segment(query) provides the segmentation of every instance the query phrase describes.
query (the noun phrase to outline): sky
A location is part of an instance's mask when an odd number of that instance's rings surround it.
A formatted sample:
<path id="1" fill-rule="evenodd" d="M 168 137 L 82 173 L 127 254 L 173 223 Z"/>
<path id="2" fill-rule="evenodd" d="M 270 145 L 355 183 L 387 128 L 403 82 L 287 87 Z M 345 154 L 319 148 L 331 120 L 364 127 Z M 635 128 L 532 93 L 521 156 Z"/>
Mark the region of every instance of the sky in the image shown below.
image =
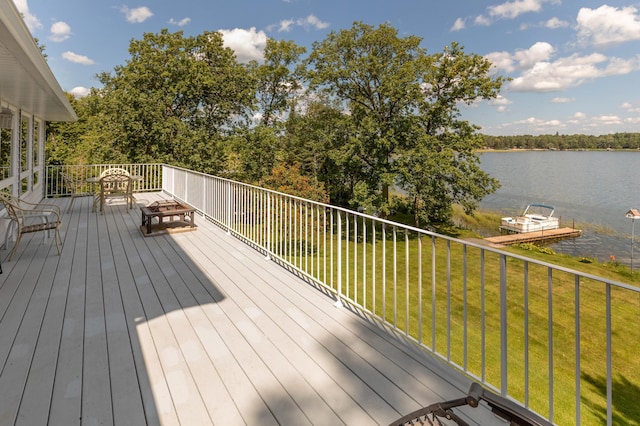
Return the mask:
<path id="1" fill-rule="evenodd" d="M 227 46 L 235 50 L 238 61 L 261 60 L 266 39 L 291 40 L 310 51 L 313 41 L 323 41 L 330 32 L 349 28 L 357 21 L 376 26 L 385 22 L 396 28 L 400 36 L 419 36 L 427 53 L 438 53 L 453 42 L 461 44 L 467 53 L 482 55 L 494 64 L 493 72 L 511 78 L 503 87 L 497 99 L 461 107 L 462 118 L 482 127 L 481 132 L 490 135 L 586 134 L 600 135 L 621 132 L 640 132 L 640 1 L 540 0 L 449 0 L 443 1 L 407 0 L 138 0 L 134 2 L 114 0 L 13 0 L 33 35 L 44 45 L 48 62 L 63 90 L 82 97 L 92 87 L 101 87 L 96 75 L 127 63 L 129 41 L 142 39 L 145 33 L 158 33 L 165 28 L 192 36 L 208 31 L 221 31 Z"/>

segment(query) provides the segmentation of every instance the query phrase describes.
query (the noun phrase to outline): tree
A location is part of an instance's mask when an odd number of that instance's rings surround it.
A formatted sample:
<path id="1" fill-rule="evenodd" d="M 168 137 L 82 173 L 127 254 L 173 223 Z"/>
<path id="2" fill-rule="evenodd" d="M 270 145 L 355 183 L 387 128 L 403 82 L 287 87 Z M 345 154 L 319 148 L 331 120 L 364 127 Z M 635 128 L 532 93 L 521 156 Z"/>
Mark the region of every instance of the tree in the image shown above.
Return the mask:
<path id="1" fill-rule="evenodd" d="M 98 77 L 104 86 L 99 92 L 101 99 L 101 112 L 105 117 L 103 131 L 110 136 L 112 146 L 126 154 L 129 161 L 136 162 L 159 161 L 188 167 L 204 172 L 215 173 L 224 168 L 224 152 L 223 147 L 227 134 L 239 119 L 246 115 L 254 101 L 255 83 L 247 69 L 236 61 L 233 51 L 223 46 L 222 36 L 218 33 L 206 32 L 195 37 L 184 37 L 182 32 L 170 33 L 165 29 L 158 34 L 144 33 L 143 40 L 131 40 L 129 51 L 131 57 L 124 66 L 117 66 L 113 74 L 103 73 Z"/>
<path id="2" fill-rule="evenodd" d="M 494 191 L 498 184 L 480 171 L 474 151 L 483 142 L 477 133 L 479 128 L 461 120 L 458 105 L 496 97 L 504 80 L 490 75 L 490 62 L 477 55 L 467 55 L 461 47 L 454 43 L 439 54 L 429 55 L 420 47 L 421 39 L 413 36 L 399 38 L 396 30 L 386 23 L 375 27 L 356 22 L 351 29 L 330 33 L 324 41 L 315 44 L 307 62 L 310 87 L 342 101 L 347 112 L 349 137 L 333 156 L 349 164 L 355 182 L 350 200 L 352 205 L 385 216 L 389 211 L 389 187 L 399 184 L 411 196 L 416 198 L 415 207 L 424 210 L 415 216 L 440 221 L 447 217 L 452 202 L 459 202 L 471 211 L 479 196 Z M 430 168 L 417 172 L 418 163 L 426 161 Z"/>
<path id="3" fill-rule="evenodd" d="M 345 198 L 345 194 L 350 193 L 349 177 L 354 174 L 347 171 L 348 163 L 337 156 L 340 147 L 344 142 L 348 134 L 346 130 L 348 125 L 345 121 L 345 115 L 327 100 L 316 96 L 312 99 L 304 99 L 305 107 L 303 112 L 291 114 L 288 119 L 282 137 L 282 160 L 287 164 L 300 164 L 301 172 L 319 182 L 324 182 L 332 201 L 343 205 L 349 202 L 350 197 Z"/>
<path id="4" fill-rule="evenodd" d="M 264 51 L 264 63 L 259 65 L 255 62 L 251 64 L 257 83 L 258 108 L 261 115 L 261 124 L 265 126 L 272 126 L 279 122 L 283 114 L 292 108 L 291 103 L 295 95 L 301 88 L 300 80 L 297 75 L 300 56 L 306 52 L 306 48 L 297 45 L 292 41 L 277 41 L 273 39 L 268 39 Z"/>
<path id="5" fill-rule="evenodd" d="M 46 159 L 48 164 L 95 164 L 128 162 L 127 156 L 111 144 L 111 135 L 103 130 L 109 125 L 109 117 L 103 113 L 102 99 L 93 88 L 90 94 L 81 98 L 76 98 L 68 92 L 66 95 L 78 118 L 76 122 L 47 122 Z"/>
<path id="6" fill-rule="evenodd" d="M 276 164 L 276 156 L 279 151 L 278 146 L 278 138 L 273 128 L 260 125 L 251 128 L 239 129 L 232 139 L 232 145 L 234 153 L 237 158 L 237 166 L 234 177 L 242 181 L 249 182 L 258 185 L 262 185 L 264 177 L 270 173 Z"/>
<path id="7" fill-rule="evenodd" d="M 341 147 L 342 153 L 341 157 L 349 161 L 355 160 L 360 163 L 355 178 L 359 191 L 354 191 L 351 204 L 372 211 L 376 211 L 384 215 L 388 214 L 388 187 L 394 184 L 394 174 L 392 170 L 392 158 L 403 143 L 403 139 L 411 112 L 418 104 L 420 71 L 418 58 L 424 56 L 424 51 L 419 47 L 420 39 L 416 37 L 399 38 L 395 29 L 386 23 L 376 28 L 356 21 L 351 29 L 330 33 L 324 41 L 314 43 L 312 52 L 307 62 L 310 85 L 312 89 L 317 89 L 344 102 L 343 108 L 349 112 L 350 130 L 349 140 Z"/>
<path id="8" fill-rule="evenodd" d="M 397 169 L 401 187 L 414 198 L 416 226 L 420 219 L 429 222 L 444 222 L 449 219 L 453 202 L 461 204 L 467 213 L 471 213 L 483 197 L 495 191 L 500 183 L 481 170 L 476 150 L 482 148 L 484 139 L 478 132 L 481 128 L 461 119 L 458 104 L 471 104 L 480 99 L 489 99 L 497 97 L 504 78 L 490 76 L 491 63 L 478 55 L 469 55 L 455 42 L 441 52 L 421 59 L 425 64 L 421 78 L 422 96 L 411 132 L 411 137 L 407 138 L 406 150 L 398 154 Z"/>
<path id="9" fill-rule="evenodd" d="M 266 177 L 264 182 L 264 186 L 271 189 L 291 195 L 300 197 L 324 203 L 329 203 L 329 198 L 322 183 L 312 178 L 301 173 L 299 164 L 296 163 L 289 166 L 282 164 L 276 167 L 272 170 L 271 174 Z"/>

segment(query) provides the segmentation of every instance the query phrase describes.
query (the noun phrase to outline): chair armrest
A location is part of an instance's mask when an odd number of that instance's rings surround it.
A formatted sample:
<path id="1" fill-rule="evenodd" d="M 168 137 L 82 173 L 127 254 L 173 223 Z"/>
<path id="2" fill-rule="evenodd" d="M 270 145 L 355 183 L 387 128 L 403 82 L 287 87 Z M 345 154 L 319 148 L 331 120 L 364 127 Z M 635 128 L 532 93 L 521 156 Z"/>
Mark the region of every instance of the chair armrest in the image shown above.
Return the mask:
<path id="1" fill-rule="evenodd" d="M 60 221 L 61 217 L 60 209 L 58 207 L 57 211 L 53 209 L 37 209 L 23 210 L 22 213 L 24 217 L 46 217 L 50 223 L 49 216 L 54 214 L 56 217 L 55 221 L 58 222 Z M 56 207 L 58 206 L 53 206 Z"/>
<path id="2" fill-rule="evenodd" d="M 34 209 L 24 210 L 26 214 L 31 214 L 27 212 L 37 211 L 42 212 L 51 212 L 57 214 L 61 218 L 61 212 L 60 207 L 54 204 L 33 203 L 21 200 L 20 199 L 20 204 L 24 204 L 37 207 Z"/>

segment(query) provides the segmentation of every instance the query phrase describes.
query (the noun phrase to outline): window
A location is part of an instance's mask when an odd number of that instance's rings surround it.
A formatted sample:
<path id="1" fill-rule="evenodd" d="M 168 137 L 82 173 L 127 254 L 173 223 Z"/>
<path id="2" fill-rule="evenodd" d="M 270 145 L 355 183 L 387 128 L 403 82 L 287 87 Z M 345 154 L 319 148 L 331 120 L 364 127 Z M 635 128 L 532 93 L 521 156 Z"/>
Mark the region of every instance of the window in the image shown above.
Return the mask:
<path id="1" fill-rule="evenodd" d="M 12 133 L 11 129 L 12 117 L 11 111 L 7 109 L 0 110 L 0 180 L 8 179 L 11 175 L 11 147 Z"/>

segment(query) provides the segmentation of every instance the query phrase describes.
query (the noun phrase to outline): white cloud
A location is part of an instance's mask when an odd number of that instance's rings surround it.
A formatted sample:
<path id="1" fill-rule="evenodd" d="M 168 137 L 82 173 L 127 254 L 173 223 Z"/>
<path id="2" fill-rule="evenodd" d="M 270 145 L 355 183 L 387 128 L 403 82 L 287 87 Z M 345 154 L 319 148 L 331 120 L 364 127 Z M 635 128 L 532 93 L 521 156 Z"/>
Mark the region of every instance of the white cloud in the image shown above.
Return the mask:
<path id="1" fill-rule="evenodd" d="M 552 103 L 564 104 L 562 103 L 570 103 L 575 102 L 575 98 L 560 97 L 556 97 L 551 100 Z"/>
<path id="2" fill-rule="evenodd" d="M 507 123 L 504 123 L 498 126 L 503 133 L 505 129 L 509 129 L 509 133 L 516 134 L 548 134 L 551 132 L 557 132 L 562 131 L 567 128 L 567 124 L 558 119 L 551 119 L 545 120 L 534 117 L 530 117 L 525 119 Z"/>
<path id="3" fill-rule="evenodd" d="M 303 19 L 298 21 L 301 25 L 305 27 L 310 26 L 316 29 L 323 29 L 329 27 L 330 23 L 322 21 L 315 16 L 314 15 L 310 15 Z"/>
<path id="4" fill-rule="evenodd" d="M 451 29 L 449 30 L 453 32 L 461 30 L 465 28 L 465 19 L 459 18 L 457 18 Z"/>
<path id="5" fill-rule="evenodd" d="M 499 95 L 494 99 L 488 101 L 488 104 L 492 106 L 496 106 L 496 112 L 501 113 L 507 112 L 508 110 L 508 105 L 512 104 L 512 101 L 505 97 L 501 95 Z"/>
<path id="6" fill-rule="evenodd" d="M 120 10 L 120 11 L 125 14 L 126 18 L 129 23 L 142 23 L 154 15 L 149 8 L 145 6 L 140 7 L 132 9 L 130 9 L 124 5 Z"/>
<path id="7" fill-rule="evenodd" d="M 263 52 L 266 45 L 267 38 L 266 34 L 262 31 L 257 32 L 255 27 L 253 27 L 248 30 L 237 28 L 230 30 L 219 30 L 223 37 L 224 46 L 232 49 L 236 53 L 237 59 L 241 62 L 248 62 L 252 60 L 261 61 L 263 60 Z"/>
<path id="8" fill-rule="evenodd" d="M 85 65 L 93 65 L 95 62 L 86 56 L 84 55 L 80 55 L 70 51 L 65 51 L 62 55 L 63 58 L 71 62 L 80 64 Z"/>
<path id="9" fill-rule="evenodd" d="M 292 30 L 294 25 L 295 26 L 303 27 L 307 29 L 311 28 L 316 29 L 323 29 L 329 27 L 330 23 L 322 21 L 314 15 L 311 14 L 304 18 L 300 18 L 295 20 L 291 19 L 285 20 L 280 21 L 278 27 L 278 32 L 288 32 Z"/>
<path id="10" fill-rule="evenodd" d="M 640 17 L 636 8 L 632 6 L 625 7 L 620 9 L 607 5 L 603 5 L 597 9 L 581 8 L 578 13 L 577 20 L 577 27 L 578 37 L 582 42 L 600 47 L 636 40 L 640 40 Z"/>
<path id="11" fill-rule="evenodd" d="M 532 67 L 522 72 L 520 76 L 513 79 L 509 85 L 510 90 L 529 92 L 549 92 L 562 90 L 573 86 L 577 86 L 589 80 L 602 76 L 604 72 L 603 68 L 598 68 L 597 65 L 606 62 L 607 58 L 603 55 L 597 53 L 586 56 L 580 56 L 576 54 L 569 57 L 559 59 L 553 62 L 542 61 L 537 63 Z"/>
<path id="12" fill-rule="evenodd" d="M 169 24 L 174 25 L 178 25 L 176 26 L 182 27 L 190 23 L 191 19 L 187 17 L 186 17 L 182 19 L 178 21 L 177 21 L 172 18 L 169 20 Z"/>
<path id="13" fill-rule="evenodd" d="M 486 55 L 485 54 L 485 58 L 491 62 L 495 68 L 499 70 L 503 70 L 507 73 L 512 73 L 515 69 L 515 63 L 514 59 L 510 53 L 505 51 L 500 52 L 493 52 Z"/>
<path id="14" fill-rule="evenodd" d="M 508 73 L 520 72 L 508 85 L 509 90 L 524 92 L 547 92 L 558 91 L 577 86 L 594 79 L 603 77 L 626 74 L 640 70 L 640 55 L 629 59 L 610 57 L 597 53 L 586 55 L 574 54 L 564 58 L 553 59 L 555 51 L 551 45 L 545 42 L 539 42 L 524 50 L 518 50 L 512 54 L 503 51 L 491 53 L 485 56 L 498 69 Z"/>
<path id="15" fill-rule="evenodd" d="M 496 68 L 501 69 L 508 73 L 514 72 L 517 69 L 529 69 L 539 62 L 549 60 L 552 56 L 554 52 L 554 48 L 549 43 L 543 42 L 537 42 L 528 49 L 522 49 L 518 50 L 513 54 L 504 51 L 498 52 L 493 52 L 485 56 Z"/>
<path id="16" fill-rule="evenodd" d="M 565 28 L 570 26 L 570 23 L 566 21 L 561 20 L 557 17 L 553 17 L 545 22 L 544 25 L 547 28 L 552 29 Z"/>
<path id="17" fill-rule="evenodd" d="M 50 33 L 49 39 L 55 42 L 61 42 L 68 39 L 72 34 L 70 26 L 66 23 L 62 21 L 58 21 L 53 24 L 50 29 L 51 35 Z"/>
<path id="18" fill-rule="evenodd" d="M 539 12 L 542 8 L 542 4 L 546 0 L 516 0 L 496 5 L 489 6 L 488 9 L 489 16 L 496 18 L 512 19 L 522 14 L 530 12 Z"/>
<path id="19" fill-rule="evenodd" d="M 572 116 L 576 119 L 584 119 L 586 118 L 586 114 L 582 112 L 577 112 Z"/>
<path id="20" fill-rule="evenodd" d="M 505 97 L 501 95 L 499 95 L 494 99 L 490 100 L 489 103 L 491 105 L 499 105 L 503 106 L 507 105 L 512 104 L 512 101 Z"/>
<path id="21" fill-rule="evenodd" d="M 284 20 L 280 21 L 278 28 L 278 32 L 289 32 L 292 28 L 292 27 L 295 23 L 295 21 L 291 19 L 287 20 Z"/>
<path id="22" fill-rule="evenodd" d="M 36 16 L 31 14 L 28 7 L 27 0 L 13 0 L 16 7 L 20 13 L 24 16 L 24 20 L 29 30 L 33 32 L 35 29 L 42 28 L 42 24 Z"/>
<path id="23" fill-rule="evenodd" d="M 488 18 L 482 15 L 478 15 L 474 20 L 474 22 L 476 25 L 487 26 L 491 25 L 491 20 Z"/>
<path id="24" fill-rule="evenodd" d="M 85 87 L 79 86 L 78 87 L 74 87 L 70 92 L 75 98 L 81 98 L 86 96 L 90 94 L 90 89 Z"/>
<path id="25" fill-rule="evenodd" d="M 615 115 L 599 115 L 591 118 L 591 120 L 603 125 L 617 125 L 622 124 L 623 120 L 619 117 Z"/>
<path id="26" fill-rule="evenodd" d="M 631 103 L 629 102 L 623 102 L 620 106 L 620 108 L 625 110 L 628 113 L 636 114 L 640 114 L 640 108 L 639 106 L 635 106 Z"/>
<path id="27" fill-rule="evenodd" d="M 551 58 L 554 52 L 553 46 L 546 42 L 537 42 L 527 50 L 517 50 L 513 57 L 518 63 L 518 68 L 529 68 L 537 63 L 541 61 L 545 61 Z"/>
<path id="28" fill-rule="evenodd" d="M 480 15 L 476 17 L 474 22 L 478 25 L 491 25 L 494 21 L 502 19 L 514 19 L 523 14 L 528 13 L 541 11 L 544 3 L 560 3 L 562 0 L 512 0 L 500 4 L 492 5 L 487 8 L 487 15 Z"/>

